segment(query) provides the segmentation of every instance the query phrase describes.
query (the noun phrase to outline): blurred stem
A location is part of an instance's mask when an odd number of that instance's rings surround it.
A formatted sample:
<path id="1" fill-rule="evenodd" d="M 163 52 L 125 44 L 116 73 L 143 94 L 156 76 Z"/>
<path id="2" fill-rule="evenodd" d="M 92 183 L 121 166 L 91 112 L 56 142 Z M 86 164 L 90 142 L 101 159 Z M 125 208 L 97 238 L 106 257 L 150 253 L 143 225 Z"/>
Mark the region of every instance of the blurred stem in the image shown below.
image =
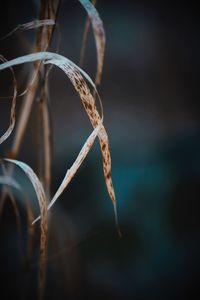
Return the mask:
<path id="1" fill-rule="evenodd" d="M 28 90 L 24 104 L 21 109 L 21 111 L 18 125 L 17 126 L 16 133 L 10 154 L 14 159 L 18 154 L 27 126 L 31 111 L 38 87 L 38 84 L 42 83 L 40 93 L 41 106 L 42 128 L 43 143 L 44 159 L 44 188 L 48 200 L 50 197 L 51 171 L 51 154 L 50 131 L 50 120 L 47 99 L 46 93 L 47 91 L 47 82 L 49 73 L 40 62 L 36 62 L 35 65 L 34 73 L 40 77 L 35 76 L 35 80 L 31 85 Z M 47 223 L 44 231 L 41 223 L 40 250 L 40 256 L 39 279 L 39 299 L 43 299 L 44 294 L 45 282 L 45 261 L 47 245 Z M 33 52 L 47 51 L 51 43 L 55 27 L 55 25 L 52 27 L 41 27 L 37 32 L 36 36 L 36 40 Z M 56 23 L 60 6 L 60 0 L 40 0 L 40 4 L 39 17 L 40 20 L 48 18 L 54 19 Z M 45 219 L 46 221 L 47 214 Z M 5 192 L 4 195 L 5 198 Z"/>

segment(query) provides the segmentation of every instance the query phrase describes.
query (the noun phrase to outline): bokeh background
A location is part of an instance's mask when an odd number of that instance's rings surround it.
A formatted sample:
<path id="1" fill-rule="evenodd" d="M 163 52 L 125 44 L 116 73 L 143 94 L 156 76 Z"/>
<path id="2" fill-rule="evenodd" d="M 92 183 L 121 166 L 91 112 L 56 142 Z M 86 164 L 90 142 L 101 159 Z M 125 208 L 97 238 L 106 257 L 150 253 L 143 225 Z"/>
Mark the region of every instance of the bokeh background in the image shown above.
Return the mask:
<path id="1" fill-rule="evenodd" d="M 199 299 L 200 263 L 200 115 L 199 102 L 200 32 L 199 11 L 192 2 L 180 3 L 163 1 L 158 4 L 153 1 L 107 1 L 99 0 L 97 6 L 104 23 L 107 41 L 103 79 L 99 90 L 104 106 L 105 122 L 110 140 L 113 176 L 118 201 L 119 219 L 123 237 L 119 239 L 115 226 L 112 205 L 107 194 L 103 176 L 100 150 L 97 142 L 68 188 L 52 209 L 50 226 L 45 299 L 132 299 L 136 300 Z M 91 127 L 77 95 L 64 73 L 54 67 L 50 76 L 50 86 L 53 139 L 53 178 L 52 191 L 55 191 L 91 131 Z M 23 256 L 19 250 L 19 241 L 13 209 L 7 201 L 0 222 L 0 251 L 1 299 L 36 299 L 38 249 L 35 245 L 32 263 L 24 263 Z M 69 58 L 78 64 L 86 13 L 78 1 L 63 1 L 59 16 L 59 26 L 51 50 L 55 51 L 60 34 L 60 44 L 59 53 Z M 0 33 L 1 37 L 17 26 L 37 18 L 38 1 L 7 0 L 1 3 Z M 37 173 L 38 167 L 38 113 L 36 101 L 18 158 L 30 164 Z M 18 33 L 0 42 L 0 53 L 9 59 L 25 54 L 30 53 L 34 37 L 34 31 Z M 90 30 L 84 68 L 93 79 L 96 68 L 96 55 L 93 35 Z M 26 249 L 27 235 L 25 209 L 21 196 L 14 191 L 20 209 L 22 224 L 22 236 L 20 241 L 22 248 Z M 0 96 L 12 95 L 12 77 L 5 71 L 0 74 Z M 0 103 L 0 121 L 1 135 L 8 123 L 10 100 L 1 98 Z M 37 215 L 38 209 L 34 192 L 22 172 L 16 171 L 16 177 L 29 195 Z M 21 91 L 26 85 L 26 79 L 30 66 L 15 67 Z M 0 149 L 0 157 L 5 157 L 12 144 L 12 136 Z M 18 111 L 24 99 L 18 98 Z M 39 241 L 36 235 L 35 244 Z"/>

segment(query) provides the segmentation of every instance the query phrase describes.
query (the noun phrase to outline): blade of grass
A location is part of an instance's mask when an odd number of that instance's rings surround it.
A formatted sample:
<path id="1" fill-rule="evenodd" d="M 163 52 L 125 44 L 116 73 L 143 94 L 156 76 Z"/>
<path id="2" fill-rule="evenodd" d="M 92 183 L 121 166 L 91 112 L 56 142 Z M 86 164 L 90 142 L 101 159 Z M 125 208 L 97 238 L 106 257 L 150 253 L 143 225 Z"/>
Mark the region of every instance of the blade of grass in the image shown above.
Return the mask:
<path id="1" fill-rule="evenodd" d="M 12 99 L 12 103 L 10 113 L 10 119 L 9 126 L 5 132 L 0 138 L 0 144 L 1 144 L 6 141 L 8 137 L 9 137 L 13 130 L 15 125 L 15 112 L 16 108 L 17 90 L 17 83 L 15 75 L 13 70 L 11 66 L 10 68 L 13 78 L 13 88 L 14 90 Z M 1 55 L 0 56 L 0 60 L 4 62 L 8 61 Z"/>
<path id="2" fill-rule="evenodd" d="M 88 0 L 79 0 L 79 1 L 83 6 L 87 12 L 92 24 L 94 35 L 96 45 L 97 55 L 97 68 L 96 77 L 95 81 L 96 85 L 99 85 L 101 81 L 103 66 L 104 57 L 105 49 L 105 41 L 106 41 L 105 37 L 105 33 L 103 23 L 100 17 L 98 12 L 93 4 Z"/>
<path id="3" fill-rule="evenodd" d="M 40 228 L 41 233 L 40 234 L 40 253 L 39 282 L 39 286 L 40 296 L 43 295 L 43 291 L 45 283 L 45 263 L 47 247 L 47 230 L 48 226 L 47 213 L 47 201 L 45 193 L 42 185 L 37 176 L 34 172 L 28 165 L 23 162 L 17 160 L 9 159 L 3 159 L 6 161 L 16 165 L 22 169 L 31 182 L 34 188 L 38 201 L 39 204 L 41 217 Z"/>
<path id="4" fill-rule="evenodd" d="M 90 77 L 81 69 L 68 59 L 60 55 L 54 53 L 48 52 L 38 52 L 40 53 L 31 54 L 14 59 L 8 62 L 4 63 L 0 65 L 0 70 L 16 65 L 32 61 L 41 60 L 46 64 L 53 64 L 57 66 L 64 71 L 72 83 L 74 87 L 78 93 L 82 101 L 82 103 L 87 113 L 91 123 L 94 129 L 98 125 L 101 120 L 101 118 L 95 104 L 95 101 L 83 77 L 84 76 L 91 83 L 94 88 L 95 86 Z M 103 158 L 103 165 L 104 175 L 107 187 L 107 189 L 113 204 L 115 216 L 115 219 L 119 234 L 120 234 L 117 215 L 117 206 L 114 189 L 112 181 L 111 172 L 111 158 L 108 137 L 104 126 L 102 126 L 100 130 L 98 135 L 101 147 L 102 154 Z"/>
<path id="5" fill-rule="evenodd" d="M 81 69 L 83 66 L 83 65 L 86 49 L 87 42 L 89 30 L 90 28 L 90 24 L 91 22 L 89 17 L 87 17 L 85 24 L 83 35 L 82 42 L 81 50 L 80 55 L 80 64 L 79 62 Z M 97 2 L 97 0 L 93 0 L 92 3 L 95 6 Z"/>
<path id="6" fill-rule="evenodd" d="M 53 198 L 50 202 L 48 206 L 48 210 L 50 209 L 63 192 L 71 181 L 74 176 L 79 168 L 86 157 L 92 146 L 97 136 L 102 125 L 101 121 L 98 126 L 95 128 L 86 141 L 83 146 L 76 159 L 72 165 L 70 169 L 68 169 L 63 180 L 55 194 Z M 40 216 L 34 220 L 33 224 L 37 222 L 40 218 Z"/>
<path id="7" fill-rule="evenodd" d="M 27 23 L 21 24 L 20 24 L 15 28 L 7 34 L 2 38 L 0 40 L 3 40 L 9 37 L 13 34 L 20 30 L 24 31 L 27 30 L 34 29 L 44 26 L 53 26 L 55 23 L 55 21 L 51 19 L 47 19 L 45 20 L 35 20 Z"/>
<path id="8" fill-rule="evenodd" d="M 48 77 L 50 70 L 46 70 L 40 63 L 36 63 L 36 70 L 35 72 L 36 76 L 39 74 L 40 81 L 36 80 L 34 84 L 31 88 L 27 95 L 27 98 L 23 108 L 22 106 L 21 116 L 14 141 L 11 153 L 16 157 L 23 139 L 31 111 L 37 88 L 38 90 L 38 85 L 41 85 L 41 94 L 40 99 L 41 103 L 40 107 L 43 108 L 38 112 L 41 113 L 41 119 L 43 126 L 43 130 L 39 133 L 43 132 L 44 140 L 43 146 L 44 156 L 44 174 L 45 175 L 41 174 L 41 179 L 44 183 L 44 188 L 49 199 L 50 195 L 51 175 L 51 148 L 50 127 L 50 119 L 47 100 L 44 93 L 43 94 L 43 89 L 46 90 Z M 35 51 L 47 50 L 51 43 L 57 19 L 60 6 L 60 0 L 52 0 L 48 1 L 42 0 L 40 2 L 40 9 L 39 18 L 42 19 L 48 18 L 49 19 L 54 20 L 54 26 L 42 27 L 38 32 L 36 38 L 36 42 Z"/>

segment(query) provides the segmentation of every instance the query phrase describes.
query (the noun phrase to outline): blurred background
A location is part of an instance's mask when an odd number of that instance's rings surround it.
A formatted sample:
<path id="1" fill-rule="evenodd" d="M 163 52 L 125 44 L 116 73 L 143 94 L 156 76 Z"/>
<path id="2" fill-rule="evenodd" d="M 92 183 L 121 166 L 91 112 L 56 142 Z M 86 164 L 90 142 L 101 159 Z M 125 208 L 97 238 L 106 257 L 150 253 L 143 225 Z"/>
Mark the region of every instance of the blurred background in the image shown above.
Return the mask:
<path id="1" fill-rule="evenodd" d="M 115 226 L 112 204 L 107 193 L 103 176 L 101 156 L 99 145 L 97 141 L 78 172 L 65 192 L 52 209 L 50 225 L 45 299 L 133 299 L 138 300 L 163 299 L 197 299 L 200 294 L 200 220 L 199 216 L 200 186 L 200 116 L 199 101 L 200 33 L 199 10 L 191 3 L 171 3 L 166 0 L 157 5 L 152 1 L 106 1 L 98 0 L 97 8 L 104 23 L 106 34 L 106 55 L 102 83 L 99 89 L 103 104 L 105 117 L 105 125 L 109 134 L 112 158 L 112 172 L 118 203 L 119 221 L 123 236 L 119 239 Z M 83 144 L 91 131 L 91 126 L 78 96 L 62 71 L 54 67 L 50 75 L 50 91 L 53 139 L 53 174 L 52 193 L 56 191 L 66 171 L 70 167 Z M 0 252 L 1 294 L 3 299 L 35 299 L 37 286 L 38 248 L 38 235 L 36 234 L 32 261 L 27 263 L 19 249 L 19 243 L 25 252 L 28 236 L 26 222 L 25 206 L 20 193 L 13 191 L 20 209 L 22 224 L 21 239 L 17 233 L 15 217 L 10 201 L 6 201 L 0 223 Z M 78 1 L 63 1 L 59 15 L 59 28 L 55 33 L 51 51 L 55 51 L 60 35 L 60 47 L 58 52 L 79 64 L 79 59 L 86 13 Z M 16 26 L 37 19 L 38 1 L 7 0 L 1 3 L 0 37 L 4 36 Z M 37 138 L 39 130 L 37 100 L 34 106 L 26 133 L 18 158 L 27 163 L 37 172 L 38 168 L 38 142 Z M 0 40 L 0 53 L 8 59 L 30 53 L 32 48 L 35 31 L 18 32 L 7 39 Z M 96 52 L 92 31 L 90 29 L 84 65 L 84 70 L 94 79 L 96 70 Z M 38 215 L 39 210 L 34 192 L 24 173 L 16 169 L 15 177 L 24 187 L 34 207 L 34 216 Z M 8 70 L 0 73 L 0 97 L 12 95 L 12 78 Z M 2 134 L 7 127 L 11 100 L 0 98 L 0 130 Z M 15 68 L 21 92 L 26 86 L 26 78 L 31 66 L 27 65 Z M 13 135 L 1 146 L 0 153 L 1 158 L 6 156 L 12 144 Z M 20 97 L 17 101 L 17 113 L 24 99 Z"/>

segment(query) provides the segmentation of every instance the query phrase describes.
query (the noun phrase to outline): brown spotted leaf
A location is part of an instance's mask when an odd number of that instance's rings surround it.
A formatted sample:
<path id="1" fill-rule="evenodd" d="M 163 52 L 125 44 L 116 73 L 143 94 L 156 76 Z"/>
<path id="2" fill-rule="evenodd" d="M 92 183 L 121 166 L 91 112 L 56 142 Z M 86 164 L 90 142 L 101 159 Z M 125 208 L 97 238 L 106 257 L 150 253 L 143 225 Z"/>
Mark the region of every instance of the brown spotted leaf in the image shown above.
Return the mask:
<path id="1" fill-rule="evenodd" d="M 12 60 L 4 63 L 0 65 L 0 71 L 11 66 L 38 60 L 42 60 L 46 64 L 52 64 L 56 65 L 65 72 L 68 77 L 72 83 L 74 87 L 78 93 L 82 101 L 82 103 L 87 113 L 93 128 L 96 128 L 101 121 L 101 118 L 98 111 L 96 107 L 95 101 L 83 77 L 84 76 L 91 84 L 95 89 L 95 86 L 90 77 L 81 69 L 68 59 L 60 55 L 54 53 L 46 52 L 38 52 L 38 53 L 26 55 Z M 100 142 L 103 159 L 103 165 L 104 175 L 107 187 L 107 189 L 113 204 L 115 213 L 116 224 L 118 224 L 117 215 L 116 200 L 112 181 L 111 172 L 111 159 L 109 145 L 108 137 L 104 126 L 102 125 L 98 135 Z"/>

